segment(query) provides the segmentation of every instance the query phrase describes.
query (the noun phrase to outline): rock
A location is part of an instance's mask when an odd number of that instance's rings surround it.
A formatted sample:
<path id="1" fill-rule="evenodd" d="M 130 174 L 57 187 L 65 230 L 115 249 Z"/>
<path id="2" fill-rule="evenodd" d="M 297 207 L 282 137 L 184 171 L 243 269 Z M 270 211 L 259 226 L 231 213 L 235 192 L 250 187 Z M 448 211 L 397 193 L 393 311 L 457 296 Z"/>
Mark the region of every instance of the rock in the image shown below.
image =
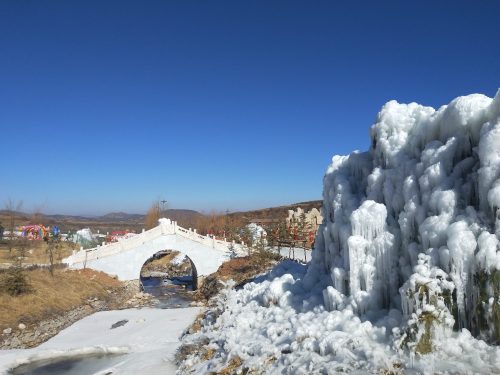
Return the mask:
<path id="1" fill-rule="evenodd" d="M 8 335 L 10 335 L 12 332 L 12 328 L 8 327 L 10 328 L 7 328 L 3 330 L 3 334 Z"/>
<path id="2" fill-rule="evenodd" d="M 26 325 L 22 323 L 21 322 L 18 326 L 18 327 L 20 330 L 24 330 L 26 329 Z"/>
<path id="3" fill-rule="evenodd" d="M 113 324 L 110 329 L 114 329 L 122 326 L 128 323 L 128 320 L 124 319 L 126 320 L 121 320 Z"/>
<path id="4" fill-rule="evenodd" d="M 11 342 L 11 347 L 18 347 L 23 344 L 21 342 L 17 337 L 14 337 Z"/>
<path id="5" fill-rule="evenodd" d="M 217 276 L 213 275 L 211 275 L 206 278 L 198 292 L 205 300 L 208 300 L 215 295 L 223 288 L 223 284 L 218 280 Z"/>

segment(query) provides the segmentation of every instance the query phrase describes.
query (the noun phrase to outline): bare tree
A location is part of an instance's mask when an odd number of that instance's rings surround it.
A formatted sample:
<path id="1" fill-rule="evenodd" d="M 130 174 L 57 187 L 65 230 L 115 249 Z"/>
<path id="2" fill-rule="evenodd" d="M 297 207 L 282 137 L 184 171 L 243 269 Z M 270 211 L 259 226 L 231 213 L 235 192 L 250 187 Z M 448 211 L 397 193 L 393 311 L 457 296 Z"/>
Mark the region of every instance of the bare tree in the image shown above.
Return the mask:
<path id="1" fill-rule="evenodd" d="M 153 228 L 157 226 L 158 225 L 158 221 L 160 217 L 160 203 L 158 202 L 154 202 L 147 212 L 145 219 L 145 228 L 148 230 Z"/>
<path id="2" fill-rule="evenodd" d="M 55 256 L 60 257 L 61 243 L 59 234 L 54 233 L 52 236 L 47 235 L 47 237 L 43 239 L 47 242 L 46 254 L 47 252 L 49 263 L 49 271 L 52 277 L 54 276 L 54 260 Z"/>
<path id="3" fill-rule="evenodd" d="M 31 224 L 40 224 L 44 225 L 45 223 L 44 217 L 42 213 L 42 206 L 36 206 L 33 211 L 30 218 Z"/>
<path id="4" fill-rule="evenodd" d="M 12 255 L 12 250 L 14 246 L 15 242 L 15 232 L 17 221 L 17 217 L 23 205 L 22 201 L 16 202 L 10 198 L 5 202 L 5 209 L 7 213 L 8 217 L 7 228 L 9 232 L 9 243 L 8 247 L 9 251 L 9 255 Z"/>

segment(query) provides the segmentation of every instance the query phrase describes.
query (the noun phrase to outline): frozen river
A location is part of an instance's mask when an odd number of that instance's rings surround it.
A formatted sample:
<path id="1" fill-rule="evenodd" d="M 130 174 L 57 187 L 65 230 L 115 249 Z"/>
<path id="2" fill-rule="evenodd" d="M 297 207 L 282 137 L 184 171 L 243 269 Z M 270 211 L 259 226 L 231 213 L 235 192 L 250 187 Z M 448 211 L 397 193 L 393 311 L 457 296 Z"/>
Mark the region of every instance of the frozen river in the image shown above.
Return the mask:
<path id="1" fill-rule="evenodd" d="M 89 316 L 73 324 L 48 341 L 36 348 L 0 351 L 0 374 L 10 374 L 12 368 L 25 364 L 33 364 L 18 369 L 14 374 L 64 374 L 69 375 L 110 374 L 174 374 L 176 370 L 174 356 L 180 342 L 179 338 L 184 330 L 193 322 L 200 309 L 196 307 L 168 309 L 148 308 L 119 310 L 99 312 Z M 41 365 L 50 365 L 45 368 Z"/>

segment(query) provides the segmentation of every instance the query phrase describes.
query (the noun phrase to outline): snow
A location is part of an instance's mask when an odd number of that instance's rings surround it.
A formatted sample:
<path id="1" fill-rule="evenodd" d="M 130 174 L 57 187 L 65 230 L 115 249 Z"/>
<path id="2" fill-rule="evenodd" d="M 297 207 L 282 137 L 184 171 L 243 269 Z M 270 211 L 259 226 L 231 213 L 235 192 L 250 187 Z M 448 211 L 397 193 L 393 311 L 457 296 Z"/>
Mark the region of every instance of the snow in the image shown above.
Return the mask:
<path id="1" fill-rule="evenodd" d="M 181 253 L 179 253 L 172 259 L 171 264 L 178 266 L 182 265 L 186 260 L 187 256 L 185 254 Z"/>
<path id="2" fill-rule="evenodd" d="M 277 374 L 338 373 L 344 372 L 357 374 L 378 373 L 379 368 L 396 371 L 395 366 L 406 366 L 408 373 L 490 373 L 500 373 L 500 352 L 482 341 L 475 339 L 465 330 L 459 333 L 451 332 L 442 339 L 440 354 L 414 358 L 413 368 L 410 368 L 411 355 L 395 347 L 391 337 L 401 338 L 399 327 L 404 319 L 403 313 L 396 309 L 386 310 L 372 315 L 370 320 L 356 312 L 359 308 L 331 286 L 326 287 L 321 295 L 308 290 L 304 278 L 307 271 L 306 267 L 291 261 L 284 261 L 267 275 L 259 278 L 254 282 L 246 285 L 240 290 L 226 289 L 216 300 L 218 313 L 206 313 L 201 331 L 183 337 L 183 344 L 189 345 L 209 342 L 209 347 L 217 353 L 207 360 L 203 360 L 199 353 L 192 354 L 181 365 L 177 373 L 203 374 L 224 369 L 232 358 L 241 357 L 245 367 L 256 373 Z M 432 278 L 438 283 L 439 270 L 435 269 L 428 271 L 422 266 L 422 277 Z"/>
<path id="3" fill-rule="evenodd" d="M 252 237 L 252 241 L 254 245 L 255 244 L 257 243 L 261 240 L 265 240 L 265 238 L 267 234 L 263 227 L 259 226 L 260 225 L 253 223 L 249 223 L 251 224 L 246 225 L 247 230 L 248 230 Z"/>
<path id="4" fill-rule="evenodd" d="M 112 354 L 126 354 L 120 361 L 112 366 L 113 374 L 152 374 L 156 373 L 171 374 L 175 373 L 176 368 L 174 360 L 174 355 L 179 343 L 179 338 L 184 330 L 194 319 L 196 315 L 200 312 L 199 308 L 170 309 L 172 310 L 144 308 L 98 312 L 83 319 L 70 326 L 48 341 L 33 349 L 0 351 L 0 374 L 7 374 L 10 369 L 19 365 L 43 359 L 71 358 L 86 355 L 105 353 Z M 127 324 L 114 329 L 110 329 L 111 325 L 121 320 L 128 320 Z"/>
<path id="5" fill-rule="evenodd" d="M 306 267 L 287 261 L 268 275 L 236 291 L 227 291 L 219 300 L 218 314 L 207 314 L 202 331 L 184 338 L 185 343 L 208 341 L 218 355 L 206 360 L 190 356 L 180 369 L 200 373 L 222 370 L 232 358 L 239 357 L 250 371 L 270 373 L 375 373 L 401 366 L 410 373 L 500 373 L 500 350 L 494 344 L 500 341 L 497 325 L 500 301 L 498 280 L 500 227 L 500 90 L 494 99 L 478 94 L 460 97 L 436 110 L 415 103 L 403 104 L 392 101 L 383 106 L 370 132 L 371 146 L 367 152 L 356 151 L 348 156 L 334 156 L 324 176 L 322 216 L 324 220 L 317 233 L 311 261 Z"/>
<path id="6" fill-rule="evenodd" d="M 73 236 L 72 241 L 81 245 L 82 246 L 87 248 L 92 246 L 97 242 L 96 237 L 92 232 L 90 228 L 85 228 L 78 230 Z"/>
<path id="7" fill-rule="evenodd" d="M 301 247 L 269 247 L 269 251 L 280 254 L 283 258 L 289 258 L 296 261 L 306 263 L 311 260 L 311 255 L 312 251 L 309 249 L 305 249 Z"/>
<path id="8" fill-rule="evenodd" d="M 478 251 L 476 256 L 478 263 L 479 267 L 486 270 L 491 272 L 492 270 L 496 269 L 500 270 L 500 253 L 497 251 L 499 247 L 499 241 L 496 235 L 490 233 L 485 231 L 479 235 L 478 240 Z"/>

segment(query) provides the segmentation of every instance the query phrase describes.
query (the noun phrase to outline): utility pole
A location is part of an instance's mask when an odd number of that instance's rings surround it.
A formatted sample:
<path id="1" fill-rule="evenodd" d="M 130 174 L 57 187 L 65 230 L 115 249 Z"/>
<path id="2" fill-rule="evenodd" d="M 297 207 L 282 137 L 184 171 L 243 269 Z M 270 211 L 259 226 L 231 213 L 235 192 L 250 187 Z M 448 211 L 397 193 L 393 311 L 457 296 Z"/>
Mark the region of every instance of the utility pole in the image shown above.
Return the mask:
<path id="1" fill-rule="evenodd" d="M 167 202 L 166 200 L 161 200 L 160 203 L 162 204 L 162 208 L 161 217 L 165 217 L 165 209 Z"/>

